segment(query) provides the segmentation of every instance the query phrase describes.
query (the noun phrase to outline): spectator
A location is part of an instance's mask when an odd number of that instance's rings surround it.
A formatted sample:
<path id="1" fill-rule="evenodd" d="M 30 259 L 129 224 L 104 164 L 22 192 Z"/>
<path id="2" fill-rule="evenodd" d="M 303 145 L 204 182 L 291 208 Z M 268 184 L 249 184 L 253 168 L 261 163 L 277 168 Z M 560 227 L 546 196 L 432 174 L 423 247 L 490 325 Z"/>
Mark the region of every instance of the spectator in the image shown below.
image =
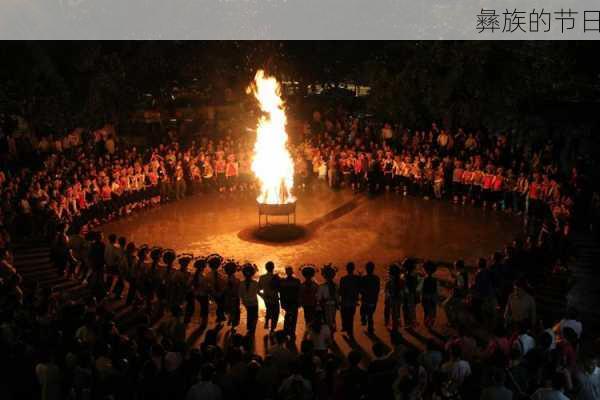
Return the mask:
<path id="1" fill-rule="evenodd" d="M 495 369 L 492 374 L 492 380 L 491 385 L 483 390 L 481 396 L 481 400 L 513 400 L 513 394 L 505 385 L 505 372 L 501 369 Z"/>
<path id="2" fill-rule="evenodd" d="M 208 363 L 202 366 L 198 383 L 194 384 L 189 390 L 186 397 L 186 400 L 221 400 L 223 397 L 220 387 L 213 383 L 213 381 L 215 374 L 215 368 L 212 364 Z"/>

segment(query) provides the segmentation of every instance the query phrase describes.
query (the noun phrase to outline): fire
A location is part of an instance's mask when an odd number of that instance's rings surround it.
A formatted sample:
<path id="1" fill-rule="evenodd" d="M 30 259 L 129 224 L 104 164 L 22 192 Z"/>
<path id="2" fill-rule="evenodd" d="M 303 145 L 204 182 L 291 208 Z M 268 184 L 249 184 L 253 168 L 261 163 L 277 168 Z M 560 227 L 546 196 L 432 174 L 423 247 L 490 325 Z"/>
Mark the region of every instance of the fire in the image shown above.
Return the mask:
<path id="1" fill-rule="evenodd" d="M 259 103 L 264 115 L 260 117 L 256 131 L 257 135 L 254 150 L 254 155 L 252 165 L 252 170 L 260 182 L 260 194 L 257 199 L 258 203 L 269 204 L 280 204 L 293 203 L 295 199 L 291 192 L 293 186 L 294 168 L 293 161 L 287 147 L 288 136 L 285 129 L 287 120 L 280 95 L 280 86 L 275 78 L 265 76 L 264 70 L 258 70 L 254 82 L 249 89 L 253 92 Z"/>

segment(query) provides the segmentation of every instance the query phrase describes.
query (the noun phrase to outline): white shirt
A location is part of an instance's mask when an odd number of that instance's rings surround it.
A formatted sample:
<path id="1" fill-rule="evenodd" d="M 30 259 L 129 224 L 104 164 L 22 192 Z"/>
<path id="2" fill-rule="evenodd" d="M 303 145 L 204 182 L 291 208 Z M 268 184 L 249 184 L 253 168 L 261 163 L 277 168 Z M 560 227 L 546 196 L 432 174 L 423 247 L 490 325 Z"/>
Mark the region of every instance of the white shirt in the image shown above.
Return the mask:
<path id="1" fill-rule="evenodd" d="M 442 371 L 446 373 L 457 383 L 462 384 L 465 378 L 469 377 L 471 374 L 471 370 L 470 365 L 467 361 L 463 360 L 459 360 L 455 362 L 448 362 L 442 366 Z"/>
<path id="2" fill-rule="evenodd" d="M 582 329 L 582 323 L 576 320 L 568 319 L 564 319 L 560 321 L 560 331 L 562 335 L 562 333 L 564 328 L 569 328 L 573 329 L 579 339 L 581 337 Z"/>
<path id="3" fill-rule="evenodd" d="M 514 345 L 519 346 L 519 347 L 523 356 L 533 349 L 534 349 L 536 344 L 535 339 L 527 334 L 521 334 L 517 339 Z"/>
<path id="4" fill-rule="evenodd" d="M 554 389 L 546 388 L 541 388 L 532 394 L 531 399 L 534 400 L 568 400 L 570 399 L 560 391 Z"/>
<path id="5" fill-rule="evenodd" d="M 582 372 L 578 372 L 576 376 L 578 383 L 579 381 L 580 389 L 577 396 L 577 400 L 595 400 L 600 399 L 600 368 L 596 367 L 591 374 L 585 374 Z"/>

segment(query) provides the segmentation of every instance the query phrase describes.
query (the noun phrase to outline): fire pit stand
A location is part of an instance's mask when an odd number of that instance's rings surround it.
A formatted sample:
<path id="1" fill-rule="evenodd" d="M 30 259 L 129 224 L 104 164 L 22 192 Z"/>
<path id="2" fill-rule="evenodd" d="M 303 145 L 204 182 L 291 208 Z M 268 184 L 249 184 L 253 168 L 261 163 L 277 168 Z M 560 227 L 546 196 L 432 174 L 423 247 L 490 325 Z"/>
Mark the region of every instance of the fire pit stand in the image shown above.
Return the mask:
<path id="1" fill-rule="evenodd" d="M 269 226 L 269 216 L 287 216 L 287 225 L 296 225 L 296 202 L 291 203 L 281 204 L 272 204 L 258 203 L 259 228 L 265 226 Z M 264 226 L 263 223 L 263 215 L 264 217 Z"/>

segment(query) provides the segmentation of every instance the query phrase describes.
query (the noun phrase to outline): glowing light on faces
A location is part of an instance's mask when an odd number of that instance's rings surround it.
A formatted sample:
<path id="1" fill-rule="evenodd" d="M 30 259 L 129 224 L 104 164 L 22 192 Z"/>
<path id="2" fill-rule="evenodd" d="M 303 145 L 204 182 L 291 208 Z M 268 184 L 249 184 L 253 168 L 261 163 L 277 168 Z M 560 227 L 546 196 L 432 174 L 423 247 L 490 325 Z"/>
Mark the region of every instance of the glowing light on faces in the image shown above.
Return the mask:
<path id="1" fill-rule="evenodd" d="M 252 171 L 259 180 L 260 192 L 257 201 L 263 204 L 280 204 L 293 203 L 295 199 L 291 192 L 293 186 L 294 170 L 294 164 L 287 147 L 288 136 L 285 129 L 287 120 L 283 106 L 283 101 L 280 96 L 280 86 L 275 78 L 265 76 L 264 71 L 260 69 L 256 74 L 254 83 L 248 88 L 248 92 L 252 91 L 265 115 L 260 117 L 256 131 L 256 139 L 252 164 Z"/>

